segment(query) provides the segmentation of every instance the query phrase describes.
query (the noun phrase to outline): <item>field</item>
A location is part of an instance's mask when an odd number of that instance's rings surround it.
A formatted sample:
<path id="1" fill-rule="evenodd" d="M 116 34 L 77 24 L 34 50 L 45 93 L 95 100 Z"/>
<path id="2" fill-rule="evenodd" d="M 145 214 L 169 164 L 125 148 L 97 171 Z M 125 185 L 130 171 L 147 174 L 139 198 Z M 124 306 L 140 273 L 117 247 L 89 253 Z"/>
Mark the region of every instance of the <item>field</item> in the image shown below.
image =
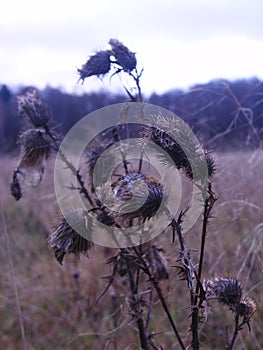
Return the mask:
<path id="1" fill-rule="evenodd" d="M 102 277 L 111 274 L 110 266 L 106 264 L 106 259 L 115 254 L 113 250 L 98 246 L 91 250 L 89 259 L 85 257 L 77 258 L 66 256 L 63 266 L 59 265 L 48 245 L 47 238 L 55 224 L 59 214 L 53 189 L 53 177 L 51 163 L 39 188 L 25 193 L 23 198 L 17 203 L 9 194 L 9 185 L 16 160 L 7 157 L 0 159 L 1 166 L 0 181 L 1 203 L 0 288 L 0 348 L 9 350 L 32 349 L 80 350 L 85 349 L 129 350 L 138 349 L 138 337 L 136 327 L 127 310 L 127 296 L 129 292 L 125 279 L 118 278 L 106 294 L 97 304 L 97 298 L 106 286 L 106 281 Z M 244 293 L 256 301 L 257 310 L 251 321 L 251 333 L 246 326 L 239 334 L 235 349 L 251 349 L 261 350 L 263 346 L 262 326 L 263 314 L 263 216 L 262 195 L 263 151 L 216 154 L 217 171 L 214 180 L 214 188 L 218 199 L 213 210 L 213 217 L 210 221 L 205 260 L 204 278 L 233 277 L 242 280 Z M 174 266 L 178 252 L 178 243 L 171 244 L 171 235 L 163 234 L 156 239 L 156 244 L 164 249 L 168 258 L 169 280 L 160 284 L 179 329 L 184 334 L 184 338 L 188 340 L 189 304 L 185 297 L 185 281 L 180 281 Z M 214 302 L 206 311 L 207 320 L 202 324 L 201 338 L 202 349 L 223 350 L 227 324 L 231 333 L 233 322 L 233 316 L 227 308 Z M 164 349 L 178 349 L 176 341 L 157 298 L 149 328 L 155 331 L 156 344 Z M 194 250 L 199 248 L 200 229 L 197 223 L 185 237 L 187 246 Z"/>

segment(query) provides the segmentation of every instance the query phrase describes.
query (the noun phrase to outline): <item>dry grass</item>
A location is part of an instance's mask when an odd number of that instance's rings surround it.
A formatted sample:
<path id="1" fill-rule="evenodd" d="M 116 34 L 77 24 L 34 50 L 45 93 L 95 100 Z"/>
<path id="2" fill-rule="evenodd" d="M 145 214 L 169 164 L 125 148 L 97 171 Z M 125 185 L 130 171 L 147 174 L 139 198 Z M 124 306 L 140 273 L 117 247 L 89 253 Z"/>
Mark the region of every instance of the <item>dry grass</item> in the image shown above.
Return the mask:
<path id="1" fill-rule="evenodd" d="M 113 254 L 112 250 L 97 246 L 90 254 L 90 259 L 84 258 L 77 260 L 66 256 L 63 268 L 57 263 L 47 244 L 47 238 L 59 212 L 54 199 L 52 165 L 39 188 L 25 194 L 22 200 L 17 203 L 9 194 L 9 184 L 15 160 L 7 158 L 1 159 L 0 189 L 8 232 L 8 241 L 2 233 L 0 247 L 1 277 L 0 302 L 1 348 L 10 349 L 22 349 L 24 345 L 22 340 L 14 286 L 8 262 L 7 242 L 10 246 L 26 340 L 27 349 L 109 349 L 138 349 L 136 327 L 130 323 L 125 298 L 128 294 L 128 285 L 124 280 L 116 282 L 113 288 L 95 305 L 96 299 L 107 283 L 101 277 L 110 274 L 110 268 L 105 263 L 107 257 Z M 262 329 L 263 309 L 263 280 L 262 276 L 263 260 L 262 246 L 263 234 L 262 178 L 263 168 L 263 152 L 217 154 L 217 173 L 215 177 L 215 189 L 219 198 L 213 211 L 215 218 L 211 220 L 205 258 L 204 277 L 225 276 L 238 277 L 244 284 L 245 292 L 257 302 L 257 311 L 251 322 L 252 334 L 246 329 L 240 333 L 235 349 L 263 349 Z M 187 331 L 189 309 L 185 309 L 190 304 L 185 298 L 184 282 L 179 281 L 173 266 L 178 250 L 177 244 L 171 245 L 171 237 L 163 234 L 158 238 L 159 244 L 163 246 L 168 256 L 170 278 L 168 285 L 163 281 L 162 287 L 168 301 L 170 309 L 181 331 Z M 226 324 L 232 325 L 232 316 L 224 307 L 218 307 L 213 303 L 213 309 L 202 329 L 201 341 L 207 346 L 201 349 L 223 349 Z M 149 328 L 159 332 L 158 341 L 166 349 L 177 349 L 174 337 L 156 298 L 156 308 Z M 198 240 L 200 233 L 196 224 L 186 237 L 188 247 L 198 248 Z"/>

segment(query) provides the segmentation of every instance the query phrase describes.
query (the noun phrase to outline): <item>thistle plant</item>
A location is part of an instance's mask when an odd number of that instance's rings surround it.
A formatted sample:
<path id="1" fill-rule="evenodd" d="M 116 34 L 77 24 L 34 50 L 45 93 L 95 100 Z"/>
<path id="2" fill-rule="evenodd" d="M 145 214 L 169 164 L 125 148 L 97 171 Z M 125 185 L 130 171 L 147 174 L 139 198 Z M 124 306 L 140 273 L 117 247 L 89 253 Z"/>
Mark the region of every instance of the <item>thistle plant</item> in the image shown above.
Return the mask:
<path id="1" fill-rule="evenodd" d="M 55 133 L 50 129 L 49 124 L 51 113 L 47 105 L 37 96 L 36 91 L 30 91 L 23 95 L 18 97 L 18 112 L 25 121 L 25 128 L 20 134 L 18 142 L 20 146 L 20 160 L 13 174 L 13 181 L 11 185 L 11 193 L 18 201 L 22 196 L 21 182 L 24 188 L 31 187 L 36 187 L 41 181 L 45 166 L 45 162 L 49 157 L 52 147 L 52 143 L 56 138 Z"/>
<path id="2" fill-rule="evenodd" d="M 158 345 L 158 335 L 150 331 L 150 322 L 154 315 L 154 306 L 153 296 L 157 298 L 170 325 L 178 348 L 200 350 L 200 325 L 204 308 L 214 300 L 228 307 L 234 315 L 234 330 L 231 338 L 227 333 L 226 348 L 233 349 L 238 334 L 246 323 L 250 330 L 250 321 L 256 309 L 254 301 L 243 294 L 243 284 L 234 278 L 224 277 L 204 279 L 203 273 L 208 225 L 213 207 L 217 199 L 213 189 L 213 176 L 216 170 L 215 162 L 212 156 L 193 136 L 192 130 L 180 119 L 158 112 L 157 116 L 145 112 L 141 91 L 140 80 L 143 70 L 138 71 L 136 55 L 117 39 L 109 39 L 110 49 L 95 52 L 78 71 L 82 81 L 92 76 L 96 76 L 102 79 L 107 75 L 127 75 L 135 84 L 136 92 L 123 86 L 131 102 L 123 105 L 119 117 L 120 121 L 100 131 L 88 142 L 83 153 L 87 170 L 76 166 L 63 147 L 63 143 L 50 127 L 51 112 L 34 91 L 18 97 L 18 109 L 26 125 L 19 138 L 21 154 L 19 163 L 14 172 L 10 191 L 17 200 L 21 198 L 26 188 L 37 186 L 42 178 L 46 162 L 51 152 L 56 153 L 59 160 L 64 165 L 63 172 L 69 172 L 74 183 L 61 184 L 81 196 L 85 205 L 85 209 L 77 207 L 73 204 L 69 211 L 63 214 L 49 238 L 49 243 L 60 265 L 67 254 L 86 255 L 93 248 L 96 238 L 103 230 L 115 248 L 113 255 L 107 259 L 107 264 L 111 266 L 112 273 L 105 278 L 105 289 L 98 295 L 97 303 L 113 285 L 117 279 L 125 280 L 129 287 L 126 302 L 131 324 L 137 325 L 140 349 L 163 349 L 162 344 Z M 165 167 L 179 173 L 189 181 L 198 193 L 198 202 L 201 207 L 200 246 L 197 259 L 185 242 L 185 221 L 192 207 L 186 207 L 177 214 L 173 211 L 169 200 L 172 184 L 167 184 L 154 168 L 158 161 Z M 166 252 L 153 238 L 154 227 L 164 220 L 167 223 L 163 230 L 167 240 L 177 247 L 178 255 L 174 258 L 180 279 L 186 281 L 184 286 L 188 300 L 191 321 L 189 325 L 191 340 L 187 340 L 184 332 L 180 332 L 176 320 L 170 309 L 162 286 L 170 280 Z M 139 114 L 138 122 L 132 123 L 128 117 L 130 109 Z M 136 158 L 127 156 L 129 147 L 135 149 Z M 157 162 L 151 165 L 149 159 L 153 152 Z M 115 164 L 109 178 L 107 175 L 107 169 Z M 135 139 L 126 147 L 125 141 Z M 151 152 L 146 150 L 150 144 Z"/>

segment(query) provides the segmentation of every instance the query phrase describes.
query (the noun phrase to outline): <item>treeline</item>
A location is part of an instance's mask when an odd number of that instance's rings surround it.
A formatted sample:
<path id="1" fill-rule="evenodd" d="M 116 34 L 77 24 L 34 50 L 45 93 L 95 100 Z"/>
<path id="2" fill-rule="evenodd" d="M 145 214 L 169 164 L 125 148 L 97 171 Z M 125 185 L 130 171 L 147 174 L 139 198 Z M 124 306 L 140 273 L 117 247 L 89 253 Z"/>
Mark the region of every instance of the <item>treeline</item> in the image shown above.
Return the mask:
<path id="1" fill-rule="evenodd" d="M 252 149 L 262 146 L 263 136 L 263 81 L 253 77 L 253 79 L 232 81 L 218 80 L 205 84 L 196 85 L 187 91 L 174 90 L 161 94 L 153 93 L 150 97 L 145 97 L 143 101 L 164 107 L 177 114 L 189 124 L 208 149 L 223 151 L 230 149 Z M 90 93 L 81 95 L 72 95 L 53 88 L 48 87 L 38 92 L 50 107 L 52 112 L 54 125 L 58 126 L 60 132 L 65 133 L 81 118 L 91 112 L 107 105 L 127 101 L 127 95 L 114 95 L 108 92 Z M 16 96 L 34 87 L 21 87 L 15 92 L 3 84 L 0 88 L 0 148 L 2 153 L 11 152 L 16 149 L 16 139 L 22 124 L 17 112 Z"/>

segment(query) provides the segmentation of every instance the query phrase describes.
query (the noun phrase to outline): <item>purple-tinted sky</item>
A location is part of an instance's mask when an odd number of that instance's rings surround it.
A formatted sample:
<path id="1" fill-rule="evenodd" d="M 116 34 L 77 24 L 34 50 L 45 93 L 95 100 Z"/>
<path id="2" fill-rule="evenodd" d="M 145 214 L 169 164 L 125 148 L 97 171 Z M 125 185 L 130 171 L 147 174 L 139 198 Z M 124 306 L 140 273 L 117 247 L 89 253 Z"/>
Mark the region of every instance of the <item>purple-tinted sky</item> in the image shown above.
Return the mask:
<path id="1" fill-rule="evenodd" d="M 41 87 L 49 84 L 55 87 L 63 87 L 69 91 L 83 92 L 104 88 L 116 90 L 119 82 L 116 76 L 110 81 L 106 78 L 106 84 L 94 78 L 87 80 L 84 85 L 77 84 L 78 77 L 76 71 L 95 50 L 108 48 L 107 43 L 110 38 L 116 37 L 132 50 L 137 52 L 137 57 L 140 67 L 144 67 L 142 82 L 143 91 L 147 93 L 154 91 L 161 92 L 174 88 L 184 88 L 197 83 L 207 82 L 212 79 L 221 78 L 231 79 L 255 76 L 263 79 L 263 27 L 262 23 L 263 5 L 262 0 L 176 0 L 148 1 L 98 0 L 94 1 L 80 0 L 71 1 L 51 0 L 40 1 L 26 0 L 9 0 L 1 3 L 0 40 L 1 53 L 0 60 L 0 82 L 11 85 L 22 84 L 31 84 Z"/>

